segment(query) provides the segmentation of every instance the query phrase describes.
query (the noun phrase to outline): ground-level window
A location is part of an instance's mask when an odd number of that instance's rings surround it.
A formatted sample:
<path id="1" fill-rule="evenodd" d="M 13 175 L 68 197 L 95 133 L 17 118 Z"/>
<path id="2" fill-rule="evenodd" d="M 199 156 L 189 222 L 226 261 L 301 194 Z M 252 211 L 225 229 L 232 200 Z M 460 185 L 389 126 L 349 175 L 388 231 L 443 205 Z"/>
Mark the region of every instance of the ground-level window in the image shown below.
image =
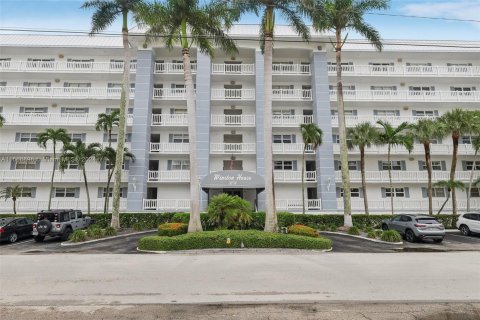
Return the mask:
<path id="1" fill-rule="evenodd" d="M 393 189 L 387 188 L 382 188 L 382 197 L 385 198 L 391 197 L 393 194 L 393 197 L 404 198 L 408 198 L 409 196 L 409 192 L 408 188 L 404 187 L 399 187 L 401 188 L 391 188 Z"/>
<path id="2" fill-rule="evenodd" d="M 36 189 L 35 187 L 22 187 L 20 190 L 19 196 L 17 197 L 22 197 L 33 198 L 35 197 L 35 193 Z"/>
<path id="3" fill-rule="evenodd" d="M 361 188 L 351 188 L 350 190 L 350 194 L 352 198 L 359 198 L 363 197 Z M 342 188 L 338 188 L 337 193 L 337 197 L 341 198 L 342 197 L 344 196 L 344 189 Z"/>
<path id="4" fill-rule="evenodd" d="M 56 198 L 75 198 L 78 192 L 78 189 L 73 187 L 74 188 L 68 187 L 56 187 L 54 191 L 56 191 L 54 193 Z"/>
<path id="5" fill-rule="evenodd" d="M 472 196 L 470 197 L 480 197 L 480 188 L 476 187 L 477 188 L 472 188 L 471 191 L 470 195 Z"/>

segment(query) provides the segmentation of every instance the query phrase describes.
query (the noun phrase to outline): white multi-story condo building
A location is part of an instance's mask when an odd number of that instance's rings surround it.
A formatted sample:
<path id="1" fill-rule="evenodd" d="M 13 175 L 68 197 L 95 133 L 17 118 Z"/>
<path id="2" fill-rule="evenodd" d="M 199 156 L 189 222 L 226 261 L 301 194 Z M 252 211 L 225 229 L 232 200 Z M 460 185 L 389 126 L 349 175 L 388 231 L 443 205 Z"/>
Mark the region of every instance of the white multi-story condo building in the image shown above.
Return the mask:
<path id="1" fill-rule="evenodd" d="M 264 143 L 273 143 L 276 205 L 278 210 L 299 211 L 302 206 L 301 170 L 303 145 L 299 127 L 303 123 L 316 123 L 324 132 L 323 143 L 316 151 L 306 150 L 305 196 L 308 210 L 319 212 L 339 212 L 343 206 L 340 174 L 334 53 L 326 35 L 314 35 L 309 43 L 302 42 L 288 27 L 277 27 L 273 61 L 273 141 L 263 141 L 264 58 L 258 47 L 258 26 L 237 25 L 230 33 L 238 39 L 239 54 L 227 55 L 219 50 L 213 59 L 192 49 L 192 58 L 196 91 L 198 163 L 190 164 L 184 80 L 180 49 L 170 51 L 159 43 L 144 47 L 140 37 L 132 37 L 132 54 L 130 106 L 128 110 L 127 147 L 136 155 L 136 161 L 124 163 L 121 209 L 136 212 L 145 210 L 184 211 L 189 209 L 189 167 L 198 166 L 203 209 L 211 196 L 222 192 L 237 194 L 252 202 L 259 210 L 263 210 Z M 99 114 L 119 108 L 123 51 L 120 37 L 89 36 L 0 35 L 0 113 L 7 119 L 0 131 L 0 188 L 16 185 L 23 186 L 23 196 L 16 201 L 21 212 L 45 209 L 48 201 L 50 176 L 53 164 L 51 147 L 41 148 L 36 143 L 38 133 L 50 127 L 67 129 L 73 141 L 107 143 L 107 136 L 93 127 Z M 437 117 L 454 108 L 480 109 L 480 43 L 441 41 L 387 41 L 383 52 L 377 52 L 365 41 L 346 42 L 343 52 L 343 70 L 347 127 L 352 127 L 361 122 L 383 119 L 395 124 L 427 117 Z M 423 147 L 417 143 L 411 155 L 401 147 L 393 150 L 393 172 L 394 190 L 389 189 L 385 146 L 368 147 L 366 171 L 370 210 L 388 213 L 390 192 L 394 192 L 396 209 L 401 210 L 424 210 L 428 207 Z M 69 169 L 56 173 L 53 208 L 86 208 L 86 192 L 81 173 L 73 163 Z M 90 161 L 87 168 L 93 211 L 102 211 L 108 164 Z M 432 148 L 434 181 L 448 179 L 452 150 L 451 138 L 434 141 Z M 354 149 L 349 152 L 353 210 L 359 212 L 363 210 L 363 191 L 360 184 L 359 151 Z M 474 153 L 469 135 L 461 138 L 457 178 L 467 183 L 473 163 Z M 435 188 L 434 205 L 437 209 L 447 197 L 446 190 Z M 472 208 L 480 208 L 480 190 L 473 189 Z M 466 193 L 458 192 L 459 210 L 466 209 Z M 0 211 L 11 211 L 11 202 L 1 200 Z M 229 170 L 241 170 L 245 181 L 238 179 L 238 172 Z"/>

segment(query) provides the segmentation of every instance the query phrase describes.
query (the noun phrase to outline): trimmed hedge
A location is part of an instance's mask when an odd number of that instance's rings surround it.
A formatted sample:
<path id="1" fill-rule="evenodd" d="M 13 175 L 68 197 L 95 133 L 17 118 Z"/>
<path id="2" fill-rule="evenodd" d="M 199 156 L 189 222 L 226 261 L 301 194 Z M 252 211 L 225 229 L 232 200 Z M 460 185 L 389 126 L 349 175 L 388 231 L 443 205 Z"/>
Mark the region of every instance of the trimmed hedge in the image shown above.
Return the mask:
<path id="1" fill-rule="evenodd" d="M 158 226 L 158 236 L 167 236 L 169 237 L 187 233 L 188 226 L 189 225 L 184 223 L 180 223 L 176 222 L 178 223 L 168 223 L 162 224 Z"/>
<path id="2" fill-rule="evenodd" d="M 172 237 L 149 236 L 140 239 L 138 247 L 142 250 L 158 251 L 184 250 L 218 248 L 242 248 L 242 242 L 245 248 L 280 248 L 303 249 L 318 249 L 316 250 L 330 249 L 332 245 L 331 240 L 320 237 L 316 238 L 288 234 L 272 233 L 255 230 L 220 230 L 216 231 L 210 231 L 190 233 Z"/>
<path id="3" fill-rule="evenodd" d="M 319 236 L 316 230 L 307 226 L 306 226 L 298 224 L 290 226 L 287 228 L 289 234 L 293 234 L 298 235 L 312 237 L 317 237 Z"/>

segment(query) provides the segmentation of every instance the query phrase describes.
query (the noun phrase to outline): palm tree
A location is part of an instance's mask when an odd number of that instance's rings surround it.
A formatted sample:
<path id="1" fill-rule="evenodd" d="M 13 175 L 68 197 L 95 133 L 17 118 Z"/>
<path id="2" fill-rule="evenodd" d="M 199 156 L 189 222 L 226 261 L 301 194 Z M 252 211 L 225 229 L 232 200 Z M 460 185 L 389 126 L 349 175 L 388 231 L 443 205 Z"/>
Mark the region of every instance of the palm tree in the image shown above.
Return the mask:
<path id="1" fill-rule="evenodd" d="M 0 116 L 0 128 L 3 127 L 3 126 L 5 122 L 5 118 L 1 115 Z"/>
<path id="2" fill-rule="evenodd" d="M 364 200 L 364 207 L 366 215 L 369 215 L 368 201 L 366 184 L 365 169 L 365 148 L 377 143 L 378 139 L 379 132 L 370 122 L 364 122 L 359 124 L 353 128 L 349 128 L 347 132 L 348 142 L 349 149 L 353 149 L 354 147 L 358 147 L 360 152 L 360 159 L 361 173 L 362 185 Z M 345 196 L 345 190 L 344 193 Z"/>
<path id="3" fill-rule="evenodd" d="M 10 186 L 0 191 L 0 198 L 4 198 L 5 200 L 6 201 L 11 198 L 13 202 L 13 210 L 15 215 L 17 213 L 16 208 L 16 202 L 17 198 L 21 196 L 23 188 L 18 185 L 11 187 Z"/>
<path id="4" fill-rule="evenodd" d="M 89 0 L 84 2 L 81 8 L 86 9 L 91 9 L 95 10 L 92 16 L 91 23 L 91 35 L 102 31 L 109 27 L 120 15 L 122 19 L 122 37 L 124 53 L 123 74 L 123 80 L 120 100 L 119 117 L 119 125 L 117 149 L 118 156 L 114 171 L 115 179 L 113 194 L 113 209 L 111 222 L 111 226 L 118 229 L 120 226 L 119 215 L 121 176 L 122 172 L 121 167 L 125 142 L 126 120 L 126 110 L 129 103 L 130 79 L 129 80 L 130 70 L 130 56 L 131 56 L 129 44 L 128 21 L 129 13 L 134 12 L 137 6 L 144 2 L 141 0 Z"/>
<path id="5" fill-rule="evenodd" d="M 108 213 L 108 205 L 110 196 L 109 193 L 111 180 L 113 176 L 113 171 L 112 169 L 116 162 L 116 150 L 110 147 L 105 147 L 97 152 L 95 157 L 98 162 L 106 162 L 108 166 L 107 182 L 106 186 L 107 194 L 105 198 L 104 207 L 104 213 Z M 124 160 L 128 159 L 134 161 L 135 161 L 135 156 L 130 152 L 129 152 L 128 148 L 125 148 L 124 153 Z"/>
<path id="6" fill-rule="evenodd" d="M 188 125 L 190 152 L 190 185 L 191 211 L 188 232 L 203 231 L 200 219 L 200 210 L 199 187 L 197 171 L 196 132 L 196 114 L 194 85 L 192 75 L 191 65 L 190 48 L 193 44 L 197 46 L 199 51 L 212 57 L 214 56 L 214 45 L 218 46 L 224 51 L 230 53 L 238 52 L 235 43 L 224 31 L 231 26 L 231 16 L 226 5 L 217 2 L 201 5 L 198 0 L 166 0 L 164 4 L 157 2 L 140 6 L 136 18 L 139 24 L 147 27 L 146 37 L 149 42 L 159 35 L 165 36 L 164 40 L 167 47 L 172 50 L 176 44 L 180 44 L 183 63 L 188 116 Z"/>
<path id="7" fill-rule="evenodd" d="M 355 32 L 365 37 L 377 50 L 381 51 L 383 47 L 379 32 L 364 20 L 364 15 L 370 11 L 375 10 L 383 10 L 388 9 L 390 0 L 314 0 L 310 12 L 314 29 L 321 32 L 331 31 L 335 31 L 335 40 L 331 40 L 336 54 L 337 92 L 338 118 L 340 146 L 340 155 L 343 190 L 350 190 L 350 178 L 348 164 L 348 153 L 347 136 L 345 120 L 342 73 L 342 60 L 341 51 L 350 31 Z M 345 226 L 352 226 L 351 207 L 351 197 L 349 192 L 344 192 L 343 200 L 344 202 L 344 222 Z"/>
<path id="8" fill-rule="evenodd" d="M 101 131 L 105 132 L 108 136 L 108 148 L 111 149 L 112 137 L 112 133 L 113 127 L 119 125 L 119 111 L 114 109 L 110 114 L 104 113 L 100 113 L 96 122 L 95 127 L 97 131 Z M 110 173 L 113 166 L 111 166 L 112 162 L 109 162 L 108 171 L 106 176 L 110 178 Z M 104 206 L 104 213 L 107 213 L 108 209 L 108 199 L 106 196 L 106 200 Z M 109 190 L 110 179 L 109 179 L 107 183 L 107 190 Z M 111 153 L 110 149 L 107 153 Z"/>
<path id="9" fill-rule="evenodd" d="M 394 192 L 391 173 L 392 166 L 391 157 L 391 148 L 397 146 L 401 146 L 406 148 L 410 153 L 413 149 L 413 138 L 411 134 L 405 134 L 404 132 L 410 128 L 410 124 L 406 122 L 401 123 L 396 129 L 389 123 L 385 121 L 380 120 L 376 123 L 383 127 L 383 132 L 379 132 L 378 141 L 381 144 L 387 145 L 388 150 L 387 157 L 388 166 L 389 182 L 390 192 L 391 208 L 392 216 L 394 213 L 393 200 L 393 196 Z"/>
<path id="10" fill-rule="evenodd" d="M 457 108 L 444 114 L 439 118 L 439 122 L 443 124 L 445 136 L 451 134 L 453 145 L 452 160 L 449 180 L 454 181 L 458 157 L 458 150 L 459 140 L 462 135 L 470 133 L 474 131 L 476 122 L 476 112 L 468 111 Z M 452 211 L 453 215 L 457 215 L 456 189 L 452 188 Z"/>
<path id="11" fill-rule="evenodd" d="M 411 125 L 411 132 L 414 138 L 419 141 L 419 143 L 423 144 L 425 153 L 425 163 L 427 171 L 428 177 L 428 187 L 427 187 L 429 203 L 429 215 L 433 215 L 433 207 L 432 184 L 432 165 L 430 145 L 431 145 L 431 140 L 435 139 L 439 139 L 443 137 L 442 129 L 442 125 L 437 121 L 430 119 L 421 119 L 416 123 Z"/>
<path id="12" fill-rule="evenodd" d="M 304 144 L 302 155 L 302 204 L 303 214 L 305 214 L 305 192 L 304 188 L 305 170 L 305 152 L 309 146 L 312 150 L 316 150 L 322 143 L 323 132 L 317 125 L 313 123 L 307 124 L 301 124 L 300 127 L 302 137 Z"/>
<path id="13" fill-rule="evenodd" d="M 440 214 L 441 212 L 444 208 L 447 202 L 449 201 L 451 193 L 456 189 L 465 190 L 465 186 L 463 182 L 454 180 L 441 180 L 443 181 L 439 181 L 434 184 L 435 187 L 446 188 L 447 190 L 447 197 L 445 201 L 442 205 L 437 214 Z"/>
<path id="14" fill-rule="evenodd" d="M 295 32 L 305 40 L 310 39 L 310 32 L 302 18 L 306 10 L 303 5 L 305 1 L 285 0 L 232 0 L 235 7 L 239 14 L 248 13 L 253 13 L 257 15 L 261 14 L 260 37 L 260 45 L 264 55 L 264 137 L 265 145 L 264 149 L 265 169 L 265 220 L 265 231 L 276 232 L 278 228 L 278 221 L 275 206 L 273 167 L 272 144 L 273 139 L 272 130 L 272 71 L 273 49 L 275 22 L 275 16 L 278 14 L 285 18 L 287 23 L 293 28 Z"/>
<path id="15" fill-rule="evenodd" d="M 53 195 L 53 190 L 55 170 L 56 170 L 57 164 L 56 150 L 57 144 L 61 142 L 63 146 L 68 145 L 71 139 L 66 130 L 62 128 L 56 129 L 51 128 L 47 128 L 44 132 L 41 132 L 38 136 L 37 140 L 37 144 L 45 149 L 47 148 L 47 143 L 51 141 L 53 145 L 53 165 L 50 185 L 50 189 L 48 205 L 48 211 L 51 207 L 51 202 Z"/>
<path id="16" fill-rule="evenodd" d="M 474 150 L 474 158 L 469 181 L 469 185 L 467 189 L 467 212 L 471 211 L 470 210 L 471 194 L 472 185 L 473 185 L 474 174 L 476 166 L 476 162 L 478 154 L 480 151 L 480 136 L 477 136 L 472 139 L 472 146 Z"/>
<path id="17" fill-rule="evenodd" d="M 76 144 L 69 144 L 64 146 L 62 154 L 60 158 L 60 168 L 63 172 L 69 163 L 73 163 L 77 164 L 79 169 L 82 170 L 86 190 L 87 198 L 88 210 L 88 214 L 90 214 L 90 196 L 89 192 L 85 166 L 88 160 L 89 160 L 95 156 L 101 147 L 99 143 L 92 143 L 88 145 L 81 141 L 77 141 Z"/>

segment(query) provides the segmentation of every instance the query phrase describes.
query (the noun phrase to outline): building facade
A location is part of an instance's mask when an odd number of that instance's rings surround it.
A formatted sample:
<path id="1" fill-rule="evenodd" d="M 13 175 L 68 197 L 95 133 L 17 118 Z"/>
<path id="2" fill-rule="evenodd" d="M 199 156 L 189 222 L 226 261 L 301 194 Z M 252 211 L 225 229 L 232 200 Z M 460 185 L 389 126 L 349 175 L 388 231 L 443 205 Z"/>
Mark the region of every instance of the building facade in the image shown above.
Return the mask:
<path id="1" fill-rule="evenodd" d="M 184 80 L 180 49 L 169 51 L 161 44 L 153 44 L 145 48 L 137 36 L 132 41 L 131 93 L 128 112 L 126 144 L 137 160 L 124 162 L 121 209 L 133 212 L 148 210 L 167 211 L 184 211 L 189 209 L 189 167 L 198 166 L 199 184 L 211 174 L 235 170 L 264 176 L 264 143 L 273 143 L 276 204 L 278 210 L 299 211 L 302 207 L 302 154 L 304 147 L 300 131 L 300 123 L 316 123 L 323 131 L 323 144 L 316 150 L 305 150 L 305 195 L 308 211 L 339 212 L 343 207 L 339 156 L 335 58 L 326 35 L 315 35 L 309 43 L 302 42 L 286 27 L 278 27 L 273 59 L 273 142 L 263 141 L 264 65 L 257 39 L 258 29 L 254 26 L 236 26 L 230 33 L 238 39 L 239 54 L 228 55 L 220 51 L 212 58 L 192 50 L 197 116 L 197 164 L 190 163 Z M 107 134 L 95 130 L 96 115 L 118 109 L 123 68 L 121 40 L 116 37 L 0 35 L 0 112 L 7 121 L 0 130 L 0 187 L 22 185 L 22 197 L 17 200 L 19 212 L 35 211 L 46 208 L 53 161 L 52 147 L 40 148 L 36 142 L 38 133 L 50 127 L 67 129 L 73 141 L 109 143 Z M 441 41 L 387 41 L 383 52 L 377 52 L 369 45 L 359 40 L 344 44 L 343 66 L 346 121 L 348 128 L 365 121 L 373 123 L 381 119 L 396 125 L 404 121 L 413 122 L 423 118 L 435 118 L 454 108 L 480 109 L 480 43 Z M 390 192 L 394 192 L 396 209 L 404 211 L 426 210 L 428 206 L 423 146 L 417 143 L 412 153 L 397 147 L 392 153 L 394 190 L 389 189 L 385 146 L 373 146 L 366 151 L 366 171 L 370 211 L 388 213 Z M 56 172 L 53 207 L 86 209 L 86 193 L 81 172 L 73 164 L 62 173 Z M 86 166 L 93 212 L 103 210 L 108 163 L 91 161 Z M 451 139 L 446 137 L 432 144 L 433 180 L 448 180 L 452 149 Z M 219 184 L 218 188 L 201 190 L 202 208 L 206 207 L 210 196 L 223 192 L 241 195 L 262 211 L 263 195 L 257 190 Z M 472 166 L 477 165 L 475 177 L 480 176 L 480 162 L 473 164 L 474 154 L 470 136 L 461 137 L 457 178 L 467 184 Z M 363 212 L 363 204 L 358 150 L 352 149 L 349 156 L 352 187 L 352 206 L 354 211 Z M 446 189 L 434 189 L 434 209 L 440 207 L 447 197 Z M 472 208 L 480 208 L 480 190 L 473 189 Z M 466 194 L 460 191 L 457 196 L 460 210 L 466 209 Z M 11 200 L 0 202 L 0 211 L 11 211 Z"/>

